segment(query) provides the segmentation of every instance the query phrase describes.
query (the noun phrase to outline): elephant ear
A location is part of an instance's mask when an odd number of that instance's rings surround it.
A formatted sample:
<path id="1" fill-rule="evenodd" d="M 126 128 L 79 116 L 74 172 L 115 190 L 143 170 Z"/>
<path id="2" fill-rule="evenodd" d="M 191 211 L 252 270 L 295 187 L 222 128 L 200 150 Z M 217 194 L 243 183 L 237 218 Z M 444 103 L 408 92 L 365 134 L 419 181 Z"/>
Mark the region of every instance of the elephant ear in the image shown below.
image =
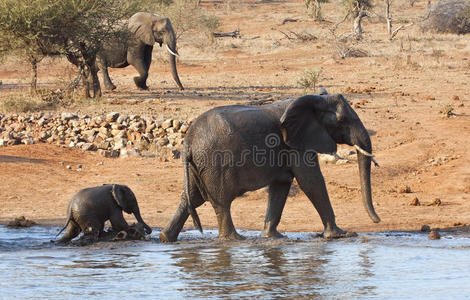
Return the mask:
<path id="1" fill-rule="evenodd" d="M 135 14 L 129 19 L 128 28 L 134 37 L 140 40 L 144 43 L 152 47 L 156 42 L 154 37 L 153 30 L 153 20 L 154 18 L 152 14 L 141 12 Z"/>
<path id="2" fill-rule="evenodd" d="M 126 194 L 125 196 L 125 193 L 124 186 L 116 184 L 113 184 L 111 190 L 112 195 L 118 206 L 121 207 L 125 212 L 127 208 Z"/>
<path id="3" fill-rule="evenodd" d="M 319 118 L 322 112 L 327 110 L 328 105 L 323 97 L 314 95 L 306 95 L 299 98 L 290 103 L 280 120 L 281 124 L 281 130 L 284 142 L 291 148 L 301 150 L 313 150 L 319 153 L 334 153 L 337 149 L 336 143 L 329 134 L 321 122 Z"/>

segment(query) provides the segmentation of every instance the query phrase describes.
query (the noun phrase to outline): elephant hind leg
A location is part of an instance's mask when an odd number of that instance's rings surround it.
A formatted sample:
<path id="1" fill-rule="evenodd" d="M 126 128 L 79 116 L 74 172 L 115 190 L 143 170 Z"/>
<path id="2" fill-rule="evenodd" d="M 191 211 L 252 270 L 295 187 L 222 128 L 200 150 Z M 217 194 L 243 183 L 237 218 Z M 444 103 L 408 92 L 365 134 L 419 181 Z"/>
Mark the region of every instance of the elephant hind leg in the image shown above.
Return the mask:
<path id="1" fill-rule="evenodd" d="M 105 89 L 110 91 L 116 89 L 116 87 L 111 80 L 110 76 L 109 78 L 108 68 L 106 67 L 104 68 L 100 68 L 101 70 L 103 81 L 103 82 Z"/>
<path id="2" fill-rule="evenodd" d="M 280 238 L 284 236 L 277 231 L 277 227 L 280 221 L 281 217 L 287 198 L 292 182 L 292 178 L 290 181 L 282 182 L 274 182 L 269 185 L 269 190 L 268 205 L 266 213 L 264 228 L 262 233 L 262 237 L 271 237 Z"/>
<path id="3" fill-rule="evenodd" d="M 223 205 L 217 204 L 213 201 L 211 202 L 216 214 L 219 227 L 219 240 L 243 240 L 244 237 L 237 233 L 233 223 L 230 211 L 230 205 L 232 201 L 223 202 L 221 203 L 228 203 L 227 205 Z"/>
<path id="4" fill-rule="evenodd" d="M 161 242 L 173 242 L 177 240 L 177 238 L 189 216 L 188 206 L 188 202 L 186 197 L 186 193 L 183 191 L 181 198 L 181 201 L 174 215 L 170 221 L 160 233 L 159 237 Z M 190 185 L 191 204 L 196 208 L 202 205 L 205 201 L 196 185 L 192 179 Z"/>
<path id="5" fill-rule="evenodd" d="M 74 238 L 78 236 L 80 234 L 81 230 L 77 223 L 75 221 L 71 220 L 70 221 L 67 226 L 65 234 L 56 242 L 59 243 L 66 243 L 70 241 Z"/>

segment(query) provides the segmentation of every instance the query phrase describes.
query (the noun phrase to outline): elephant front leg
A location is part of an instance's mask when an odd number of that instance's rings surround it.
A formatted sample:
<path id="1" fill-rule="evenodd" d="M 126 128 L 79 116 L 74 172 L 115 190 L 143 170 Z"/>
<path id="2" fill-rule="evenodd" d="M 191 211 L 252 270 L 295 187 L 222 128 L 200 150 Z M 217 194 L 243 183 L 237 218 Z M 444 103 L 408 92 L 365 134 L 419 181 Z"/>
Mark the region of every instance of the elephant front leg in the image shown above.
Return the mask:
<path id="1" fill-rule="evenodd" d="M 267 208 L 263 232 L 261 234 L 262 237 L 269 237 L 280 238 L 285 237 L 277 231 L 277 227 L 280 221 L 281 217 L 287 198 L 292 182 L 291 180 L 287 182 L 276 182 L 272 183 L 269 187 L 269 191 L 268 206 Z"/>
<path id="2" fill-rule="evenodd" d="M 335 217 L 327 191 L 323 176 L 317 163 L 316 167 L 302 167 L 294 169 L 294 174 L 300 187 L 307 196 L 319 214 L 324 227 L 324 231 L 322 235 L 325 239 L 330 239 L 346 237 L 357 235 L 352 232 L 347 232 L 339 228 L 336 224 Z"/>
<path id="3" fill-rule="evenodd" d="M 129 225 L 128 224 L 124 218 L 122 212 L 120 211 L 113 213 L 110 218 L 110 221 L 113 231 L 118 232 L 125 230 L 123 231 L 125 231 L 129 229 Z"/>
<path id="4" fill-rule="evenodd" d="M 146 86 L 146 81 L 148 77 L 148 70 L 147 65 L 142 59 L 140 60 L 136 60 L 132 62 L 132 64 L 138 72 L 140 76 L 138 76 L 134 77 L 134 81 L 136 85 L 139 89 L 145 90 L 149 89 L 147 85 Z"/>

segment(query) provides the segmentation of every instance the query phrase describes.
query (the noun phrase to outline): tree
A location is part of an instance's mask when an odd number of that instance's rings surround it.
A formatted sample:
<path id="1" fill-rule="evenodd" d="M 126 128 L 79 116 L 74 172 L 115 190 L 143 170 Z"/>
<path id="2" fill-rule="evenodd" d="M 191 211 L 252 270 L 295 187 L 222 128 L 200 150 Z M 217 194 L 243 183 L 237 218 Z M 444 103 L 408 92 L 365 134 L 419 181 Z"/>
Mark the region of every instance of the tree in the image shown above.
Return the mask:
<path id="1" fill-rule="evenodd" d="M 3 53 L 16 53 L 28 59 L 31 64 L 33 77 L 31 84 L 32 89 L 36 90 L 37 64 L 45 55 L 63 54 L 75 65 L 85 70 L 85 74 L 88 74 L 85 86 L 87 96 L 97 97 L 101 95 L 101 91 L 97 74 L 97 68 L 95 64 L 96 55 L 104 43 L 112 39 L 121 38 L 125 43 L 128 36 L 126 22 L 130 16 L 141 9 L 140 1 L 124 0 L 63 0 L 59 1 L 51 0 L 1 0 L 0 5 L 0 41 L 2 45 L 0 49 Z"/>
<path id="2" fill-rule="evenodd" d="M 23 1 L 3 0 L 0 4 L 0 51 L 2 54 L 13 53 L 25 58 L 30 62 L 32 71 L 31 84 L 31 91 L 35 92 L 37 84 L 37 64 L 48 54 L 59 53 L 54 44 L 53 37 L 50 32 L 50 24 L 51 17 L 54 18 L 50 5 L 45 0 L 35 0 Z"/>

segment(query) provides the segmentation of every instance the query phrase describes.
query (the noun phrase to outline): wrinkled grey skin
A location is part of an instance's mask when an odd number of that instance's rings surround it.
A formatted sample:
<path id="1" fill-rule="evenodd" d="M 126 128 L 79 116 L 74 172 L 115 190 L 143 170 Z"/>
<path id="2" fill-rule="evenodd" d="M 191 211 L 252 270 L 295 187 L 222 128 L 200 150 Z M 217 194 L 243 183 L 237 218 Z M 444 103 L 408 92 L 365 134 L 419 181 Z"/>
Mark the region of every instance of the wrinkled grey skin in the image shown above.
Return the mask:
<path id="1" fill-rule="evenodd" d="M 307 95 L 297 98 L 260 106 L 246 106 L 238 105 L 218 107 L 207 111 L 196 119 L 189 129 L 185 138 L 182 156 L 185 172 L 185 182 L 180 204 L 172 219 L 160 233 L 160 241 L 171 242 L 176 240 L 190 213 L 196 226 L 201 230 L 199 219 L 195 209 L 206 201 L 210 201 L 215 211 L 219 227 L 219 239 L 233 240 L 242 238 L 236 231 L 231 218 L 230 209 L 233 200 L 247 191 L 253 191 L 268 185 L 268 204 L 262 237 L 282 237 L 277 229 L 290 187 L 294 178 L 317 210 L 324 225 L 323 237 L 328 238 L 336 238 L 353 235 L 342 230 L 336 225 L 335 217 L 319 165 L 316 153 L 336 153 L 337 144 L 357 145 L 372 154 L 372 147 L 368 132 L 355 112 L 342 95 Z M 358 152 L 358 162 L 363 203 L 373 222 L 380 221 L 373 208 L 371 193 L 370 174 L 371 158 Z M 269 157 L 282 157 L 278 154 L 285 151 L 299 154 L 301 158 L 308 153 L 309 160 L 303 159 L 296 161 L 285 157 L 269 163 Z M 268 158 L 262 165 L 251 155 L 245 153 L 254 153 L 254 148 L 259 153 L 264 150 Z M 214 159 L 221 153 L 230 153 L 232 160 L 222 159 Z M 279 143 L 266 142 L 273 135 L 278 137 Z"/>
<path id="2" fill-rule="evenodd" d="M 116 87 L 112 82 L 109 76 L 108 67 L 115 68 L 123 68 L 132 65 L 138 72 L 140 76 L 134 77 L 134 82 L 139 89 L 147 90 L 148 88 L 146 81 L 148 77 L 148 72 L 151 64 L 153 45 L 158 42 L 160 46 L 169 47 L 173 53 L 178 54 L 176 48 L 176 37 L 171 23 L 169 19 L 158 15 L 144 12 L 135 13 L 129 20 L 128 27 L 131 35 L 127 45 L 117 41 L 104 46 L 102 51 L 98 52 L 97 59 L 98 66 L 102 73 L 103 81 L 104 85 L 107 90 L 114 90 Z M 168 52 L 170 65 L 173 78 L 181 91 L 184 89 L 181 83 L 177 72 L 176 65 L 175 55 Z"/>
<path id="3" fill-rule="evenodd" d="M 83 232 L 97 240 L 103 232 L 104 225 L 107 220 L 110 220 L 113 231 L 118 232 L 129 229 L 129 226 L 123 217 L 122 210 L 129 214 L 134 214 L 136 220 L 144 226 L 148 235 L 153 231 L 142 219 L 135 195 L 130 188 L 124 185 L 117 185 L 105 184 L 105 185 L 87 188 L 81 190 L 73 196 L 69 204 L 66 224 L 58 234 L 58 235 L 65 229 L 67 229 L 65 233 L 57 242 L 62 243 L 68 242 Z"/>

